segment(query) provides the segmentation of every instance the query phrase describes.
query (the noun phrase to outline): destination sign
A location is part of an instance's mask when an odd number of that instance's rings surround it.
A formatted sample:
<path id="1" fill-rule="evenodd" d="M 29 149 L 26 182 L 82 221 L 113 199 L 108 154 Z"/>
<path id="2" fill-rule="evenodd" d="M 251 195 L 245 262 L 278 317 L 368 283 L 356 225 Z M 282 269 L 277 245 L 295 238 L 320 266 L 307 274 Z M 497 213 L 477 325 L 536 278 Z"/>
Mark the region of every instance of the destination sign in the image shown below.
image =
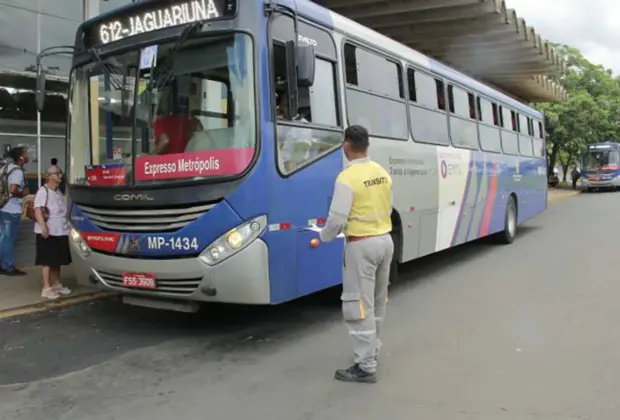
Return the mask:
<path id="1" fill-rule="evenodd" d="M 95 45 L 103 45 L 141 34 L 163 29 L 184 25 L 200 21 L 210 21 L 234 16 L 236 12 L 236 0 L 200 0 L 172 1 L 163 2 L 159 1 L 139 3 L 141 7 L 129 11 L 125 14 L 98 23 L 91 34 L 91 43 Z"/>

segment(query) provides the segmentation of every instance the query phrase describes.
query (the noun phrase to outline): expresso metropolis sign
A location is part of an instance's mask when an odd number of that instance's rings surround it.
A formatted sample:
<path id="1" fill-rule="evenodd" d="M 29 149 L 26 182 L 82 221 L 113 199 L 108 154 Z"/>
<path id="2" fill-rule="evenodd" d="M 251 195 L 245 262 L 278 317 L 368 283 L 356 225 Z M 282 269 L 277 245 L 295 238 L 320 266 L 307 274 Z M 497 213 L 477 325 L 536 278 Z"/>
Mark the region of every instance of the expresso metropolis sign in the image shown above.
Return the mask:
<path id="1" fill-rule="evenodd" d="M 97 23 L 91 32 L 90 41 L 92 45 L 104 45 L 137 35 L 162 29 L 184 25 L 199 21 L 210 21 L 234 16 L 236 12 L 236 0 L 202 0 L 170 1 L 158 1 L 139 3 L 140 7 Z"/>

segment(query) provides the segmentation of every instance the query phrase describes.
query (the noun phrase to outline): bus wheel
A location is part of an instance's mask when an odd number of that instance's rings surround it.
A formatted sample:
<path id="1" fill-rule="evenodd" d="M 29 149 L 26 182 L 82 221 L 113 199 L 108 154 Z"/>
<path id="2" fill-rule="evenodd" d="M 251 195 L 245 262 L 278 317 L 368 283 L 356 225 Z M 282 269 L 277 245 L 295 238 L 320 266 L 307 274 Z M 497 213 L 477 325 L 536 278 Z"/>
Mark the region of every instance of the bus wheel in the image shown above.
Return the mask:
<path id="1" fill-rule="evenodd" d="M 506 208 L 505 221 L 505 227 L 503 231 L 499 233 L 498 237 L 500 244 L 511 244 L 515 239 L 517 232 L 518 219 L 517 218 L 517 206 L 514 197 L 510 196 L 508 200 Z"/>
<path id="2" fill-rule="evenodd" d="M 398 231 L 399 227 L 394 225 L 394 228 L 390 234 L 394 244 L 394 251 L 392 259 L 390 266 L 390 271 L 389 280 L 390 284 L 398 283 L 400 279 L 399 269 L 400 263 L 399 265 L 398 259 L 401 252 L 402 246 L 402 238 L 401 233 Z"/>

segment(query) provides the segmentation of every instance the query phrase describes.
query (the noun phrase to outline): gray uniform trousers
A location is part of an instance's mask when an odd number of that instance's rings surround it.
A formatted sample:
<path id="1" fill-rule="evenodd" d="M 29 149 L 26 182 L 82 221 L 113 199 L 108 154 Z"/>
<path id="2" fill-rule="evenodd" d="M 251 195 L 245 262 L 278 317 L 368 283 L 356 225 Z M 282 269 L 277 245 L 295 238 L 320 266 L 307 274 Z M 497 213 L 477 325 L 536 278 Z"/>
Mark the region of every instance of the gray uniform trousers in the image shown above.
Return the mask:
<path id="1" fill-rule="evenodd" d="M 390 266 L 394 251 L 394 245 L 390 234 L 367 238 L 356 241 L 349 242 L 345 245 L 344 256 L 342 306 L 343 316 L 351 338 L 355 360 L 362 370 L 371 373 L 376 371 L 377 364 L 376 359 L 381 345 L 379 336 L 386 310 Z"/>

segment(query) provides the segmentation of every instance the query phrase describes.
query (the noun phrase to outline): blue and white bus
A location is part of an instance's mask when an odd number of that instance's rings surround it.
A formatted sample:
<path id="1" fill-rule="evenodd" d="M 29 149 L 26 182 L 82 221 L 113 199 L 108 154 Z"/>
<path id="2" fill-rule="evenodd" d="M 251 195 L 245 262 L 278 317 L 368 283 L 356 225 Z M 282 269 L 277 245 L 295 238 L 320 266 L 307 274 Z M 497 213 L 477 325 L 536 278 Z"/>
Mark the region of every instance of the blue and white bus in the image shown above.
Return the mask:
<path id="1" fill-rule="evenodd" d="M 597 143 L 588 145 L 588 150 L 582 155 L 581 162 L 581 186 L 590 192 L 596 189 L 616 189 L 620 187 L 620 144 L 616 142 L 606 142 L 602 143 Z"/>
<path id="2" fill-rule="evenodd" d="M 278 304 L 340 284 L 344 240 L 312 246 L 317 234 L 304 230 L 311 223 L 322 223 L 327 215 L 336 176 L 347 162 L 340 150 L 345 125 L 363 124 L 371 134 L 370 157 L 386 167 L 394 179 L 393 235 L 396 245 L 394 279 L 398 264 L 493 234 L 508 244 L 516 238 L 517 226 L 547 209 L 547 189 L 542 113 L 384 36 L 306 0 L 157 0 L 132 4 L 83 23 L 77 31 L 71 76 L 68 169 L 72 250 L 79 279 L 122 293 L 128 303 L 192 312 L 201 303 Z"/>

